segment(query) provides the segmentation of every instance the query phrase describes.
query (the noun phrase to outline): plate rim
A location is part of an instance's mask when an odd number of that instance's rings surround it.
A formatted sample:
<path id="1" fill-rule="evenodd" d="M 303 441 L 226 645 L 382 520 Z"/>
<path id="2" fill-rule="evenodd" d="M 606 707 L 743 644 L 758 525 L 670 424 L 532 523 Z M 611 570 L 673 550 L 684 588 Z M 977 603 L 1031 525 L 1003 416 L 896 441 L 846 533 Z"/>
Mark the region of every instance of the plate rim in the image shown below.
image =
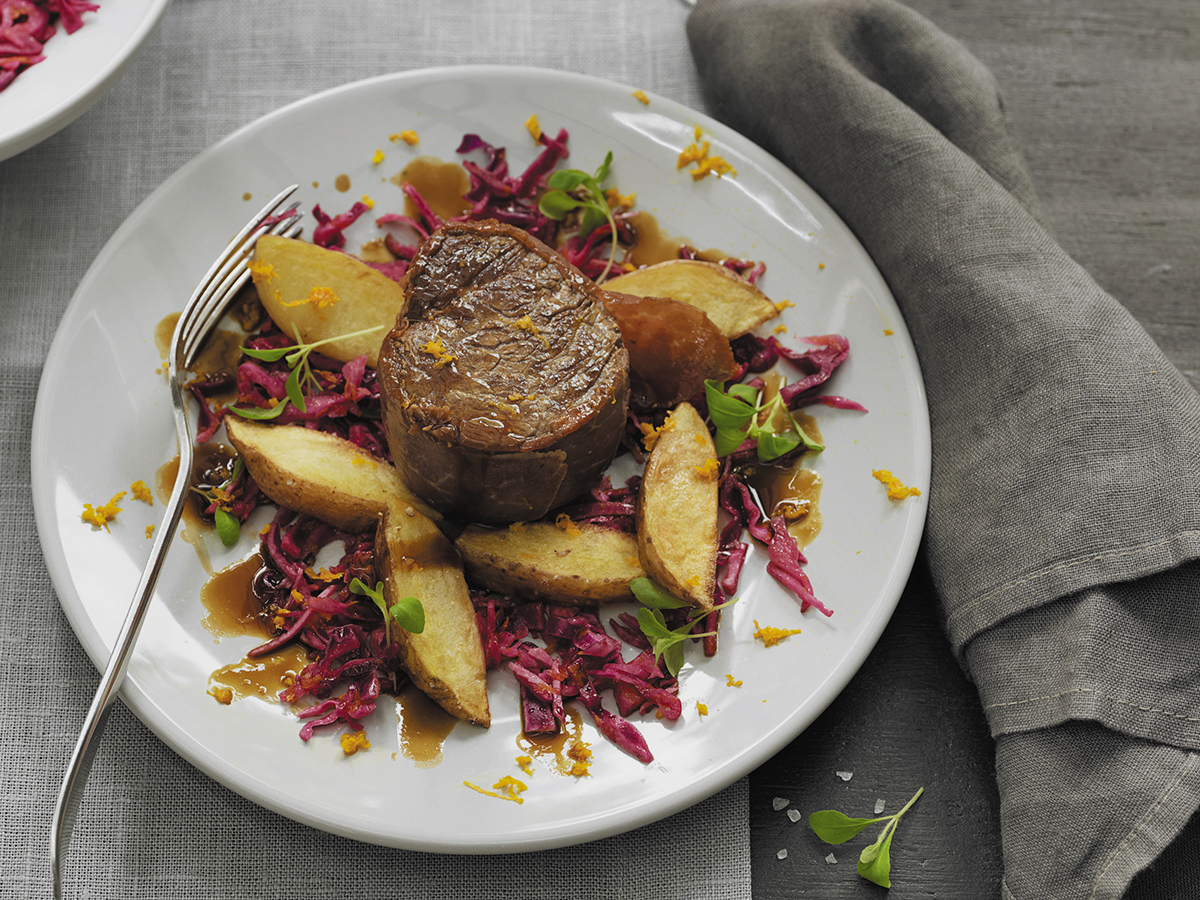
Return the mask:
<path id="1" fill-rule="evenodd" d="M 633 830 L 696 804 L 748 774 L 796 738 L 833 702 L 866 661 L 892 617 L 915 563 L 925 522 L 927 499 L 922 495 L 910 509 L 904 536 L 870 616 L 864 617 L 856 638 L 841 657 L 836 677 L 825 677 L 807 701 L 807 712 L 798 725 L 788 716 L 765 731 L 755 746 L 765 748 L 747 756 L 741 765 L 728 768 L 719 782 L 677 791 L 668 803 L 633 816 L 625 815 L 598 827 L 595 820 L 585 836 L 527 838 L 512 842 L 454 846 L 386 836 L 315 818 L 275 804 L 218 772 L 221 758 L 207 752 L 199 742 L 180 740 L 172 729 L 164 730 L 147 696 L 130 681 L 122 687 L 120 697 L 154 735 L 211 778 L 258 805 L 314 828 L 368 843 L 439 853 L 488 854 L 535 851 L 577 844 Z M 283 116 L 345 92 L 361 90 L 378 83 L 446 77 L 468 80 L 502 73 L 508 77 L 574 81 L 605 90 L 635 90 L 616 80 L 541 67 L 476 64 L 402 70 L 348 82 L 295 100 L 244 125 L 198 153 L 168 177 L 131 211 L 93 260 L 66 307 L 46 357 L 38 389 L 31 433 L 32 482 L 35 521 L 47 566 L 59 602 L 83 648 L 98 669 L 103 669 L 108 648 L 94 646 L 101 639 L 78 621 L 62 598 L 61 575 L 52 568 L 47 539 L 57 540 L 58 532 L 49 530 L 45 458 L 37 452 L 39 441 L 45 441 L 48 383 L 53 361 L 66 352 L 63 337 L 67 324 L 81 312 L 91 283 L 160 197 L 229 144 Z M 915 408 L 920 420 L 914 429 L 916 444 L 913 481 L 928 485 L 931 465 L 931 440 L 927 399 L 918 361 L 902 316 L 898 332 L 907 350 L 907 369 L 912 373 Z M 651 100 L 663 103 L 709 129 L 731 135 L 786 171 L 786 166 L 748 138 L 701 111 L 646 90 Z M 895 299 L 867 251 L 837 214 L 800 176 L 794 176 L 817 199 L 821 216 L 833 219 L 858 248 L 896 310 Z M 67 591 L 76 591 L 74 582 L 67 578 Z"/>

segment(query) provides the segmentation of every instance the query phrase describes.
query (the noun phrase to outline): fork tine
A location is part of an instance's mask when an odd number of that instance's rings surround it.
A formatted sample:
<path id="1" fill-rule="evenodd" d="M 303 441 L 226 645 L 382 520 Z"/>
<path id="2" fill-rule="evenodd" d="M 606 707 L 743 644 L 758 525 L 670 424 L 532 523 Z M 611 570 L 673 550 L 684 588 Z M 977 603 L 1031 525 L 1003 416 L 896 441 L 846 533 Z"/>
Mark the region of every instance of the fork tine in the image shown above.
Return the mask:
<path id="1" fill-rule="evenodd" d="M 180 339 L 180 359 L 184 368 L 189 366 L 210 332 L 220 319 L 229 304 L 250 277 L 250 271 L 244 264 L 258 238 L 266 233 L 291 238 L 299 234 L 302 229 L 298 223 L 290 224 L 282 221 L 271 228 L 257 231 L 246 240 L 246 254 L 233 257 L 227 271 L 222 271 L 220 281 L 210 285 L 186 324 Z"/>
<path id="2" fill-rule="evenodd" d="M 189 366 L 210 332 L 224 314 L 229 304 L 249 279 L 251 274 L 248 268 L 239 264 L 227 272 L 221 282 L 213 287 L 203 306 L 192 318 L 186 333 L 182 338 L 180 348 L 182 364 L 185 368 Z M 279 233 L 274 229 L 253 235 L 248 245 L 264 234 L 279 234 L 284 237 L 294 237 L 302 229 L 297 225 Z M 247 259 L 240 257 L 237 262 L 244 263 Z"/>
<path id="3" fill-rule="evenodd" d="M 175 352 L 179 353 L 178 361 L 184 369 L 189 365 L 205 337 L 220 318 L 229 302 L 249 277 L 249 271 L 244 265 L 260 236 L 270 233 L 292 238 L 302 229 L 295 220 L 297 203 L 293 203 L 281 215 L 290 217 L 266 226 L 261 224 L 252 232 L 243 235 L 237 247 L 209 272 L 205 282 L 193 297 L 180 317 Z"/>
<path id="4" fill-rule="evenodd" d="M 230 240 L 225 249 L 201 279 L 188 302 L 184 307 L 180 322 L 187 323 L 193 320 L 194 308 L 203 302 L 204 298 L 209 296 L 213 280 L 232 258 L 236 257 L 246 245 L 247 237 L 260 228 L 265 220 L 275 213 L 284 202 L 298 189 L 298 185 L 293 184 L 281 192 L 264 206 L 255 217 L 248 222 L 235 237 Z M 177 332 L 172 341 L 171 359 L 175 361 L 179 336 Z"/>

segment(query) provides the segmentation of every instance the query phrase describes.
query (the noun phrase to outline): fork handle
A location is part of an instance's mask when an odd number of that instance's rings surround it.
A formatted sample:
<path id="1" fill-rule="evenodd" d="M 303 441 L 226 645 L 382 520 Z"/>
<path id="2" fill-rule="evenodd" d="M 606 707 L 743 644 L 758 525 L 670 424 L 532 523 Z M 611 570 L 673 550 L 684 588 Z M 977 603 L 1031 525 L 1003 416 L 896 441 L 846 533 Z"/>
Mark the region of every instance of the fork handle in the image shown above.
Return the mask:
<path id="1" fill-rule="evenodd" d="M 164 519 L 160 527 L 131 605 L 89 708 L 62 783 L 51 825 L 50 842 L 50 862 L 53 898 L 61 899 L 61 876 L 80 801 L 109 712 L 123 682 L 137 637 L 154 592 L 155 586 L 182 514 L 193 465 L 194 453 L 190 439 L 180 442 L 180 465 Z M 175 403 L 176 429 L 179 434 L 187 434 L 187 422 L 177 381 L 172 381 L 172 392 L 180 394 Z"/>

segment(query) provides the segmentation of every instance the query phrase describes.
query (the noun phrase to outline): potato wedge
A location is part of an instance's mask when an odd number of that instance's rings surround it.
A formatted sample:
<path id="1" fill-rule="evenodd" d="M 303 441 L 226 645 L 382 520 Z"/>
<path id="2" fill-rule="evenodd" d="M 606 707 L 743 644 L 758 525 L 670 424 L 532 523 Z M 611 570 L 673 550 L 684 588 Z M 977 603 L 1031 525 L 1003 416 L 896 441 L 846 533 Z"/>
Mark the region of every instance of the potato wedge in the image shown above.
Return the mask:
<path id="1" fill-rule="evenodd" d="M 376 575 L 384 584 L 384 595 L 389 607 L 408 595 L 418 598 L 425 609 L 425 628 L 418 634 L 397 629 L 402 652 L 402 664 L 416 685 L 425 693 L 458 719 L 487 727 L 490 723 L 485 661 L 474 610 L 458 553 L 433 521 L 411 505 L 393 500 L 387 504 L 376 531 L 375 552 Z"/>
<path id="2" fill-rule="evenodd" d="M 639 561 L 637 541 L 632 535 L 582 523 L 575 530 L 558 528 L 554 523 L 541 521 L 508 528 L 488 528 L 476 525 L 468 526 L 455 541 L 469 579 L 493 591 L 516 594 L 524 598 L 573 605 L 587 605 L 633 600 L 629 585 L 634 578 L 646 575 Z"/>
<path id="3" fill-rule="evenodd" d="M 690 304 L 703 310 L 727 339 L 742 336 L 780 313 L 773 302 L 754 285 L 725 266 L 707 261 L 679 259 L 659 263 L 610 279 L 603 284 L 604 290 L 644 297 L 663 297 Z"/>
<path id="4" fill-rule="evenodd" d="M 230 441 L 242 456 L 251 475 L 265 494 L 278 504 L 319 518 L 347 531 L 365 531 L 374 527 L 390 498 L 397 498 L 430 516 L 441 517 L 410 492 L 392 465 L 336 435 L 292 425 L 272 425 L 243 419 L 229 413 L 224 421 Z"/>
<path id="5" fill-rule="evenodd" d="M 677 598 L 701 609 L 712 609 L 718 546 L 718 484 L 719 468 L 714 445 L 704 421 L 690 404 L 683 403 L 670 413 L 647 460 L 637 509 L 637 527 L 640 560 L 649 577 Z"/>
<path id="6" fill-rule="evenodd" d="M 298 240 L 266 235 L 258 240 L 250 268 L 259 297 L 269 316 L 286 333 L 291 335 L 298 331 L 303 342 L 314 342 L 375 328 L 379 330 L 357 337 L 333 341 L 320 347 L 322 353 L 344 362 L 364 353 L 370 366 L 375 367 L 381 341 L 406 306 L 404 292 L 399 284 L 352 256 Z"/>

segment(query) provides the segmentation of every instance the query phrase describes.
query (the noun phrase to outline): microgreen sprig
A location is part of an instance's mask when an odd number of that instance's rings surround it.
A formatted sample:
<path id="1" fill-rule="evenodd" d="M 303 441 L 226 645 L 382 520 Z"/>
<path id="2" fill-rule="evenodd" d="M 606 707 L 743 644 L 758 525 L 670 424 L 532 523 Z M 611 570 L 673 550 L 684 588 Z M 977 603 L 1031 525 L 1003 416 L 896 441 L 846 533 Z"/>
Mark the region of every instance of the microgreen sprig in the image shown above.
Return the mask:
<path id="1" fill-rule="evenodd" d="M 369 597 L 380 610 L 384 621 L 387 642 L 391 643 L 391 625 L 394 621 L 398 626 L 409 633 L 416 634 L 423 632 L 425 624 L 424 610 L 420 600 L 411 596 L 403 598 L 389 608 L 383 593 L 383 583 L 379 581 L 373 589 L 356 577 L 350 582 L 349 589 L 352 594 Z"/>
<path id="2" fill-rule="evenodd" d="M 244 464 L 243 460 L 239 455 L 236 459 L 230 475 L 222 484 L 210 490 L 202 490 L 196 487 L 191 488 L 215 507 L 213 513 L 215 530 L 223 545 L 229 547 L 236 544 L 240 535 L 240 520 L 221 505 L 228 500 L 227 490 L 240 475 Z"/>
<path id="3" fill-rule="evenodd" d="M 721 383 L 710 379 L 705 381 L 705 393 L 710 419 L 716 427 L 714 442 L 718 456 L 725 456 L 735 451 L 748 439 L 755 439 L 758 458 L 764 462 L 778 458 L 792 451 L 802 443 L 807 450 L 820 451 L 825 447 L 808 436 L 787 407 L 780 394 L 776 394 L 767 403 L 761 403 L 759 391 L 747 384 L 735 383 L 726 390 Z M 774 425 L 781 418 L 786 424 L 784 430 L 776 431 Z"/>
<path id="4" fill-rule="evenodd" d="M 808 819 L 811 828 L 821 840 L 831 844 L 840 844 L 848 841 L 870 825 L 881 822 L 886 823 L 875 842 L 862 850 L 857 867 L 858 873 L 867 880 L 886 888 L 890 888 L 890 846 L 900 818 L 912 807 L 924 791 L 922 786 L 903 808 L 893 815 L 870 819 L 849 817 L 837 810 L 824 810 L 812 813 Z"/>
<path id="5" fill-rule="evenodd" d="M 245 355 L 264 362 L 273 362 L 284 359 L 291 371 L 285 385 L 286 396 L 293 406 L 302 413 L 307 411 L 304 390 L 304 386 L 320 387 L 318 382 L 309 365 L 309 356 L 314 349 L 335 341 L 357 337 L 382 330 L 386 325 L 379 325 L 370 328 L 309 343 L 304 343 L 296 332 L 297 344 L 284 347 L 264 349 L 240 348 Z M 286 403 L 281 402 L 267 409 L 234 407 L 228 407 L 229 411 L 248 419 L 259 420 L 269 420 L 278 417 L 286 407 Z"/>
<path id="6" fill-rule="evenodd" d="M 613 153 L 609 151 L 600 167 L 591 175 L 579 169 L 561 169 L 553 173 L 547 180 L 548 191 L 539 200 L 539 210 L 549 218 L 560 221 L 573 210 L 580 210 L 580 233 L 585 237 L 607 220 L 611 230 L 611 249 L 608 260 L 599 280 L 606 278 L 615 261 L 618 246 L 616 222 L 601 184 L 609 174 Z"/>
<path id="7" fill-rule="evenodd" d="M 687 640 L 714 635 L 716 632 L 691 633 L 696 623 L 713 611 L 727 607 L 737 600 L 732 600 L 708 610 L 697 610 L 695 616 L 690 616 L 685 624 L 673 630 L 669 627 L 661 610 L 687 608 L 691 605 L 676 598 L 650 579 L 640 576 L 631 582 L 631 589 L 635 596 L 644 606 L 637 611 L 637 619 L 640 630 L 650 643 L 656 661 L 661 661 L 672 677 L 678 676 L 684 660 L 684 647 Z"/>

